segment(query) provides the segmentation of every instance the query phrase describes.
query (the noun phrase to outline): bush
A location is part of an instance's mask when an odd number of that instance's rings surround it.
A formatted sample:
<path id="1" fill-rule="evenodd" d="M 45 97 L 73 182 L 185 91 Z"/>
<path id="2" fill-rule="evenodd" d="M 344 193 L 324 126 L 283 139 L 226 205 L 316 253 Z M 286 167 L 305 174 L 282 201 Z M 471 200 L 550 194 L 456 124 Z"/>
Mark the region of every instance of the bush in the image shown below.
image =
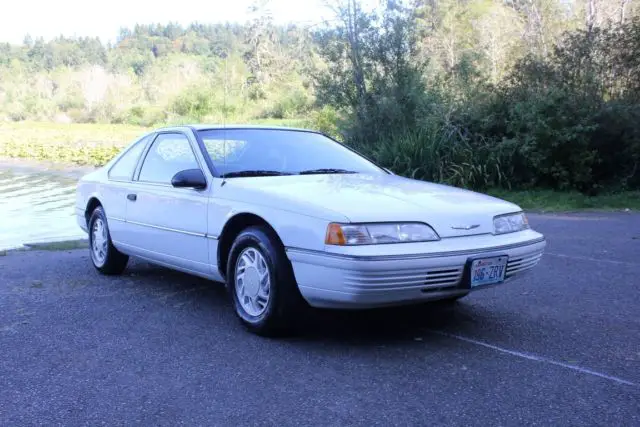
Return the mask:
<path id="1" fill-rule="evenodd" d="M 210 91 L 199 87 L 190 87 L 174 98 L 170 105 L 170 110 L 179 116 L 193 118 L 200 121 L 206 116 L 212 113 L 214 109 L 214 101 Z"/>
<path id="2" fill-rule="evenodd" d="M 130 108 L 130 109 L 122 113 L 113 120 L 114 123 L 124 123 L 138 126 L 151 127 L 164 122 L 167 117 L 166 113 L 163 109 L 155 107 L 138 105 Z"/>
<path id="3" fill-rule="evenodd" d="M 308 126 L 313 129 L 337 139 L 342 140 L 339 130 L 344 124 L 335 108 L 325 105 L 319 110 L 312 112 L 310 118 Z"/>
<path id="4" fill-rule="evenodd" d="M 499 186 L 507 188 L 543 188 L 568 191 L 574 190 L 591 195 L 606 189 L 624 190 L 637 189 L 640 185 L 640 80 L 640 59 L 640 18 L 620 28 L 568 33 L 546 59 L 530 56 L 522 58 L 504 80 L 495 85 L 488 84 L 473 62 L 464 57 L 446 78 L 424 82 L 421 66 L 402 58 L 389 68 L 386 55 L 389 49 L 378 49 L 392 42 L 381 36 L 362 49 L 369 54 L 362 61 L 368 63 L 366 93 L 357 95 L 350 68 L 355 66 L 346 61 L 332 70 L 334 75 L 326 74 L 318 79 L 320 99 L 326 105 L 339 105 L 352 121 L 342 129 L 346 141 L 383 165 L 403 175 L 477 189 Z M 406 35 L 399 31 L 387 33 L 399 40 Z M 335 45 L 330 45 L 328 54 L 337 55 Z"/>
<path id="5" fill-rule="evenodd" d="M 261 115 L 261 118 L 288 119 L 301 116 L 309 112 L 311 104 L 309 95 L 301 90 L 295 90 L 289 93 L 287 91 L 281 98 L 277 99 L 271 107 L 265 109 Z"/>

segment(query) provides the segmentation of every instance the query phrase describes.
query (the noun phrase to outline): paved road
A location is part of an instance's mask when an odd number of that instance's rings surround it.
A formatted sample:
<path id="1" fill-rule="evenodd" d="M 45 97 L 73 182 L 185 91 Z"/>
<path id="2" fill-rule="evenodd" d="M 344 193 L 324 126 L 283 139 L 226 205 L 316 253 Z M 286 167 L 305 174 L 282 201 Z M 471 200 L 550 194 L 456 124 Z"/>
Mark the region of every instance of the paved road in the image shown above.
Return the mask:
<path id="1" fill-rule="evenodd" d="M 357 313 L 315 312 L 306 322 L 308 333 L 291 340 L 267 340 L 245 333 L 236 320 L 220 287 L 202 280 L 138 262 L 131 264 L 126 276 L 115 280 L 98 276 L 91 267 L 86 251 L 13 253 L 0 258 L 0 424 L 9 426 L 44 425 L 315 425 L 559 425 L 640 426 L 640 216 L 630 214 L 531 216 L 532 225 L 548 235 L 548 253 L 535 273 L 518 282 L 474 294 L 453 307 L 439 306 Z"/>

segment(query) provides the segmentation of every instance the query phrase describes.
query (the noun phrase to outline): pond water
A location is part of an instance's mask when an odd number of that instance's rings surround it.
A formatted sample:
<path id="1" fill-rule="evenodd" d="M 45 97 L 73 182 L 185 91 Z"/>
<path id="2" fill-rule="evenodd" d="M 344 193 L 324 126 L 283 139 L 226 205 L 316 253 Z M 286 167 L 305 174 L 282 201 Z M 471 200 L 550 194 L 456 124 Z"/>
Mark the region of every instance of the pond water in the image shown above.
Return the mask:
<path id="1" fill-rule="evenodd" d="M 53 171 L 32 165 L 26 166 L 15 162 L 7 163 L 0 163 L 0 250 L 19 248 L 26 244 L 86 238 L 86 234 L 76 224 L 74 215 L 75 187 L 81 172 L 71 173 L 63 171 Z"/>

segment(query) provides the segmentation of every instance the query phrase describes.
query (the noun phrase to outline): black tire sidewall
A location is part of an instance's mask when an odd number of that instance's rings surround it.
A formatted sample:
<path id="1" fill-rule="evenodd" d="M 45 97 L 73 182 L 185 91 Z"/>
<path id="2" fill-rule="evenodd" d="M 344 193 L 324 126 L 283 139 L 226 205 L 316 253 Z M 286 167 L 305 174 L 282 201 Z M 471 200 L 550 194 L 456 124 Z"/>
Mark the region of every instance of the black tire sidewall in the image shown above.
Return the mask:
<path id="1" fill-rule="evenodd" d="M 88 224 L 89 230 L 89 242 L 91 254 L 90 253 L 91 260 L 95 268 L 100 270 L 105 268 L 109 263 L 110 258 L 111 254 L 111 243 L 110 234 L 107 221 L 106 216 L 102 207 L 97 207 L 93 211 Z M 105 255 L 105 260 L 102 266 L 97 265 L 94 259 L 93 250 L 93 228 L 94 224 L 97 219 L 102 219 L 104 226 L 106 230 L 107 240 L 107 252 Z"/>
<path id="2" fill-rule="evenodd" d="M 93 266 L 102 274 L 113 275 L 121 274 L 126 267 L 129 257 L 117 250 L 112 241 L 107 218 L 101 205 L 93 211 L 88 224 L 89 231 L 90 255 Z M 102 266 L 98 266 L 94 260 L 93 249 L 93 243 L 92 230 L 94 223 L 98 218 L 102 219 L 106 231 L 107 245 L 107 251 L 104 264 Z"/>
<path id="3" fill-rule="evenodd" d="M 279 266 L 282 261 L 279 258 L 281 254 L 270 236 L 260 227 L 250 227 L 239 234 L 231 248 L 227 271 L 227 284 L 235 312 L 246 325 L 256 329 L 269 328 L 279 321 L 281 313 L 281 304 L 282 280 L 288 280 L 283 275 Z M 270 276 L 270 283 L 269 298 L 265 311 L 258 316 L 252 316 L 247 313 L 239 302 L 235 286 L 235 278 L 236 266 L 240 252 L 249 247 L 258 250 L 265 259 Z"/>

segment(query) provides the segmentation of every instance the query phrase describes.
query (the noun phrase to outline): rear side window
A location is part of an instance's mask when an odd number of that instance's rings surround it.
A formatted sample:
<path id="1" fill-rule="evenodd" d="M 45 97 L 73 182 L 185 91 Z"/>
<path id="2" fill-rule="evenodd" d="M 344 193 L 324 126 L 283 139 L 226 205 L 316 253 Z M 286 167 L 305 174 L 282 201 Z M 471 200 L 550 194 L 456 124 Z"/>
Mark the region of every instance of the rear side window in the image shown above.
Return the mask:
<path id="1" fill-rule="evenodd" d="M 137 142 L 125 153 L 119 159 L 112 167 L 109 172 L 109 178 L 116 180 L 131 180 L 138 160 L 142 153 L 147 142 L 151 137 L 153 135 L 148 135 Z"/>

